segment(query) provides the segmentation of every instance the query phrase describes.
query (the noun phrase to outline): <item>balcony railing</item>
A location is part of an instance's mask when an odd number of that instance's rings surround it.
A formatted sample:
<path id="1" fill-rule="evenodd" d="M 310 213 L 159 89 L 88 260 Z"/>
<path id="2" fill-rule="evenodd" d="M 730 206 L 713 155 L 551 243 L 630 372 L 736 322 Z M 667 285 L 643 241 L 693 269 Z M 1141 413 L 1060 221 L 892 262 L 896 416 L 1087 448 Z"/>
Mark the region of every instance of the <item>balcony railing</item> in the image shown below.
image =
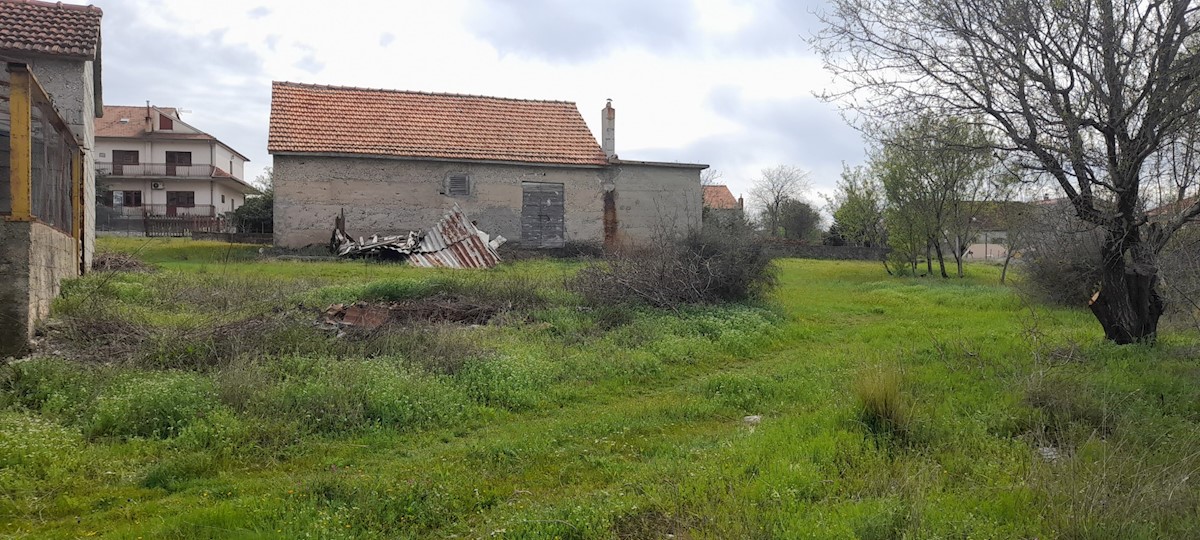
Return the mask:
<path id="1" fill-rule="evenodd" d="M 98 210 L 98 214 L 106 214 L 114 217 L 129 218 L 135 217 L 139 218 L 144 217 L 214 217 L 218 215 L 216 208 L 212 205 L 200 205 L 186 206 L 159 204 L 148 204 L 139 206 L 102 206 L 103 210 Z"/>
<path id="2" fill-rule="evenodd" d="M 139 177 L 143 178 L 152 177 L 201 178 L 226 177 L 232 177 L 229 173 L 213 165 L 204 164 L 196 165 L 183 165 L 160 163 L 124 164 L 109 162 L 96 162 L 97 176 L 132 177 Z"/>

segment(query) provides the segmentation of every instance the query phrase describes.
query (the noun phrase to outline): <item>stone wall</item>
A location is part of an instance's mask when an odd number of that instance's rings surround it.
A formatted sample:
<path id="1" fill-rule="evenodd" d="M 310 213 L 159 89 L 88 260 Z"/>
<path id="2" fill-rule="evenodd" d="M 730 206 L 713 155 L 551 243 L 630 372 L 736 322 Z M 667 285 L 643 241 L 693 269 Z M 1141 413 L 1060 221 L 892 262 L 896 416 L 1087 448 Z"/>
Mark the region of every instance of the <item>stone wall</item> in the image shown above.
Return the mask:
<path id="1" fill-rule="evenodd" d="M 44 224 L 33 222 L 0 222 L 0 280 L 6 285 L 0 288 L 0 357 L 21 354 L 26 350 L 36 322 L 49 314 L 53 299 L 58 295 L 62 279 L 78 276 L 79 267 L 74 239 Z"/>
<path id="2" fill-rule="evenodd" d="M 642 242 L 662 227 L 693 228 L 700 225 L 701 197 L 698 169 L 669 166 L 635 165 L 595 168 L 322 156 L 275 155 L 274 159 L 275 245 L 291 249 L 328 242 L 337 214 L 345 209 L 347 232 L 352 235 L 391 234 L 427 229 L 457 202 L 485 233 L 501 235 L 517 244 L 521 238 L 522 182 L 563 183 L 564 189 L 565 242 L 602 242 L 604 238 L 604 200 L 606 192 L 615 192 L 617 233 L 622 241 Z M 447 178 L 451 175 L 466 174 L 470 179 L 470 195 L 461 196 L 445 195 Z"/>

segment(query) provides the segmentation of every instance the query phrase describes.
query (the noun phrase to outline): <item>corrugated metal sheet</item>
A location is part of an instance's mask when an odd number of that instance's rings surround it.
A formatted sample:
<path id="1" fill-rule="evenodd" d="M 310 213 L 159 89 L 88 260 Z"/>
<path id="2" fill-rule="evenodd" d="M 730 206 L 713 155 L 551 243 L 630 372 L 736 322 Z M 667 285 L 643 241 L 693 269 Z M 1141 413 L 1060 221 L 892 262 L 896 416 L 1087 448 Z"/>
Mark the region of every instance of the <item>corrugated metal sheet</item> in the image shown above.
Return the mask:
<path id="1" fill-rule="evenodd" d="M 496 249 L 505 240 L 500 236 L 494 241 L 489 241 L 486 234 L 479 231 L 456 204 L 453 209 L 444 216 L 435 227 L 427 232 L 418 246 L 409 256 L 409 261 L 416 266 L 458 268 L 491 268 L 501 261 Z"/>
<path id="2" fill-rule="evenodd" d="M 335 229 L 332 248 L 341 256 L 377 256 L 386 251 L 397 254 L 415 266 L 435 268 L 490 268 L 499 263 L 500 258 L 496 249 L 506 241 L 501 235 L 493 239 L 473 225 L 457 204 L 435 226 L 422 236 L 415 233 L 385 237 L 373 236 L 369 240 L 356 242 L 344 232 L 344 221 L 339 220 Z"/>

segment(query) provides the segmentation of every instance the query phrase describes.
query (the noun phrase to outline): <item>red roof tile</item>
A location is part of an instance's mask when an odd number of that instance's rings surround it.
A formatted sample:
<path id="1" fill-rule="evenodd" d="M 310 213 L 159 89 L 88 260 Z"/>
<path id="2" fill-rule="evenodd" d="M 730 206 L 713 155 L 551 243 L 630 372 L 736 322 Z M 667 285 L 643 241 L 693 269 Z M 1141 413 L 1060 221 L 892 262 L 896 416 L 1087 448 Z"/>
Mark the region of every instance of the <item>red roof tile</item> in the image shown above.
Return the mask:
<path id="1" fill-rule="evenodd" d="M 738 202 L 726 185 L 705 185 L 703 188 L 703 203 L 704 207 L 712 209 L 735 209 L 740 207 Z"/>
<path id="2" fill-rule="evenodd" d="M 30 53 L 95 59 L 99 45 L 102 11 L 97 7 L 27 0 L 0 0 L 0 52 Z"/>
<path id="3" fill-rule="evenodd" d="M 146 106 L 124 106 L 104 105 L 103 114 L 95 122 L 96 137 L 117 137 L 121 138 L 142 137 L 148 135 L 145 131 L 147 110 Z M 153 107 L 172 117 L 178 119 L 178 113 L 176 109 L 168 107 Z M 206 134 L 200 134 L 202 138 L 212 138 Z M 121 119 L 127 119 L 128 122 L 121 123 Z"/>
<path id="4" fill-rule="evenodd" d="M 481 96 L 370 89 L 275 82 L 273 86 L 268 148 L 271 153 L 331 153 L 442 159 L 500 161 L 594 166 L 607 165 L 607 160 L 573 102 L 525 100 Z"/>

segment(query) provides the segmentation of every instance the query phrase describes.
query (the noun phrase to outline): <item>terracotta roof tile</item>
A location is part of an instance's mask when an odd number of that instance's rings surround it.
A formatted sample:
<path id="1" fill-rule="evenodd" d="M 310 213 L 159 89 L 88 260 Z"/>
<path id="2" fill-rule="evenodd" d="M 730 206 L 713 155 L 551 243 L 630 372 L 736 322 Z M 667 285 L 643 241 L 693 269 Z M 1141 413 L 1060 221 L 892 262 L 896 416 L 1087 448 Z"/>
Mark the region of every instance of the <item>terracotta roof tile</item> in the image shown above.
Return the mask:
<path id="1" fill-rule="evenodd" d="M 142 137 L 146 136 L 145 128 L 146 106 L 122 106 L 104 105 L 103 114 L 95 121 L 96 137 L 118 137 L 123 138 Z M 168 107 L 154 107 L 174 118 L 178 118 L 178 113 L 176 109 Z M 211 138 L 211 136 L 204 135 L 199 138 Z M 122 123 L 121 119 L 128 119 L 127 123 Z"/>
<path id="2" fill-rule="evenodd" d="M 526 100 L 455 94 L 443 94 L 274 82 L 273 87 L 268 149 L 272 153 L 332 153 L 463 160 L 478 160 L 597 166 L 607 164 L 607 160 L 573 102 Z"/>
<path id="3" fill-rule="evenodd" d="M 0 52 L 30 53 L 96 59 L 100 35 L 102 11 L 97 7 L 27 0 L 0 0 Z"/>
<path id="4" fill-rule="evenodd" d="M 734 209 L 739 208 L 739 203 L 726 185 L 705 185 L 703 188 L 703 203 L 704 207 L 712 209 Z"/>

